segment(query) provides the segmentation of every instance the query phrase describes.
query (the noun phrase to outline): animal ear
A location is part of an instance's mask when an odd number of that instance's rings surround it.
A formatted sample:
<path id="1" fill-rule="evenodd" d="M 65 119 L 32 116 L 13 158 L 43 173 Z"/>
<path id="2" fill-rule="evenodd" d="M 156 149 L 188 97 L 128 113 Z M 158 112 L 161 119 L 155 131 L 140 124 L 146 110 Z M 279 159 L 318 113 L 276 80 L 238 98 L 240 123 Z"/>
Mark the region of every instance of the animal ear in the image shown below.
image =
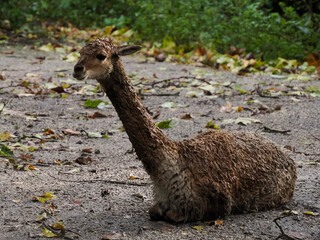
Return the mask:
<path id="1" fill-rule="evenodd" d="M 130 45 L 126 46 L 117 46 L 116 53 L 117 55 L 122 56 L 129 55 L 134 53 L 140 50 L 143 47 L 136 45 Z"/>

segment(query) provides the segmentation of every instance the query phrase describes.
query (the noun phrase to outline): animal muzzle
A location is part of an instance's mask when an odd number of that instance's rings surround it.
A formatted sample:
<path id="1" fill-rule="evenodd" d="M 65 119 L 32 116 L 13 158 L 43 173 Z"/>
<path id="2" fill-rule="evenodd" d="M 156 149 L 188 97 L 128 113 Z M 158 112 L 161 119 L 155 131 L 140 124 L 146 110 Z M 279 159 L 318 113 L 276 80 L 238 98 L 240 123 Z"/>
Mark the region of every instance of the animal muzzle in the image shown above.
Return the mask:
<path id="1" fill-rule="evenodd" d="M 77 64 L 74 66 L 73 77 L 79 80 L 82 80 L 86 78 L 86 76 L 84 66 L 80 65 L 81 64 Z"/>

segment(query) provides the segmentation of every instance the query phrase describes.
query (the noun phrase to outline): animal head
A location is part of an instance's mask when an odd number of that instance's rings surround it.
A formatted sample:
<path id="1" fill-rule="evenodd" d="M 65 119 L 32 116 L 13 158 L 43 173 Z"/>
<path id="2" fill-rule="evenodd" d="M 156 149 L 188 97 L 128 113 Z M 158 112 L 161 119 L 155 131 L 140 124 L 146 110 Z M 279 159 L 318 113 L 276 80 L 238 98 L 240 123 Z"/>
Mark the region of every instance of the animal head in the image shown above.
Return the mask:
<path id="1" fill-rule="evenodd" d="M 134 53 L 141 49 L 141 46 L 133 45 L 115 46 L 110 38 L 102 38 L 93 40 L 80 50 L 80 59 L 74 67 L 73 75 L 76 79 L 81 80 L 88 79 L 93 79 L 102 80 L 107 78 L 113 70 L 114 66 L 119 58 L 119 56 L 129 55 Z"/>

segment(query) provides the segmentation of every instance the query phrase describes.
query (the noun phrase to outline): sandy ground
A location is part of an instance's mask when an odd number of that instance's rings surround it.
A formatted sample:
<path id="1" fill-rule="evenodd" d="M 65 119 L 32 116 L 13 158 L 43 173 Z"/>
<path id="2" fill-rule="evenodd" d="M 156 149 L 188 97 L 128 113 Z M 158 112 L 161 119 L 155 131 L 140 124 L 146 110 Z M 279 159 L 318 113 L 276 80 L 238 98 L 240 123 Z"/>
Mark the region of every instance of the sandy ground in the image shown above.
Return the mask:
<path id="1" fill-rule="evenodd" d="M 8 131 L 16 137 L 2 143 L 13 148 L 17 164 L 23 167 L 33 165 L 37 170 L 18 170 L 4 157 L 0 158 L 0 239 L 41 239 L 46 238 L 41 231 L 42 226 L 51 226 L 58 221 L 62 222 L 65 229 L 64 239 L 276 239 L 281 233 L 274 221 L 285 210 L 293 210 L 296 214 L 282 218 L 278 222 L 285 234 L 290 235 L 294 239 L 320 239 L 320 217 L 306 214 L 304 212 L 320 213 L 320 175 L 319 168 L 320 154 L 320 98 L 303 95 L 305 87 L 315 86 L 320 87 L 320 80 L 304 81 L 282 79 L 266 75 L 236 76 L 230 73 L 192 66 L 150 62 L 139 56 L 123 58 L 124 65 L 136 89 L 149 89 L 153 81 L 185 76 L 200 76 L 202 81 L 188 80 L 182 78 L 156 84 L 154 93 L 141 91 L 143 104 L 155 115 L 159 115 L 155 122 L 174 118 L 175 127 L 163 130 L 171 138 L 177 140 L 192 137 L 205 130 L 205 126 L 208 121 L 213 121 L 219 126 L 222 119 L 236 119 L 240 117 L 253 118 L 262 122 L 245 125 L 233 124 L 224 125 L 225 129 L 255 131 L 277 142 L 296 161 L 298 176 L 294 199 L 286 206 L 268 211 L 229 216 L 223 219 L 221 225 L 211 225 L 201 222 L 173 225 L 163 222 L 153 222 L 149 220 L 148 209 L 152 203 L 152 184 L 141 163 L 136 156 L 125 132 L 119 130 L 122 126 L 112 106 L 102 109 L 86 108 L 83 104 L 88 98 L 109 101 L 107 97 L 97 88 L 98 84 L 93 79 L 82 82 L 70 81 L 73 64 L 63 61 L 58 53 L 49 53 L 19 46 L 0 46 L 0 74 L 4 75 L 4 80 L 0 80 L 0 102 L 5 103 L 12 99 L 0 116 L 0 132 Z M 262 89 L 275 89 L 297 93 L 290 95 L 282 95 L 276 98 L 260 97 L 255 90 L 259 84 Z M 65 82 L 66 94 L 47 90 L 55 83 L 60 86 Z M 53 193 L 55 197 L 44 203 L 32 199 L 47 193 Z M 227 106 L 227 102 L 237 109 L 240 105 L 244 110 L 237 112 L 233 110 L 229 113 L 220 111 L 222 106 Z M 171 100 L 183 106 L 176 108 L 161 108 L 160 105 Z M 287 134 L 263 131 L 263 126 L 279 130 L 291 130 Z M 108 134 L 109 139 L 88 137 L 89 132 Z M 85 164 L 80 164 L 76 161 L 84 151 L 88 152 L 84 158 L 88 160 Z M 97 111 L 105 115 L 105 118 L 89 118 Z M 193 119 L 179 119 L 186 113 L 190 113 Z M 36 221 L 44 211 L 47 219 Z M 249 104 L 248 99 L 258 100 L 262 103 Z M 43 134 L 47 128 L 55 133 Z M 13 49 L 14 54 L 3 54 Z M 237 88 L 248 92 L 242 94 Z M 48 138 L 44 142 L 39 138 Z M 196 93 L 198 98 L 191 98 Z M 206 95 L 199 87 L 205 89 Z M 93 93 L 90 89 L 98 90 Z"/>

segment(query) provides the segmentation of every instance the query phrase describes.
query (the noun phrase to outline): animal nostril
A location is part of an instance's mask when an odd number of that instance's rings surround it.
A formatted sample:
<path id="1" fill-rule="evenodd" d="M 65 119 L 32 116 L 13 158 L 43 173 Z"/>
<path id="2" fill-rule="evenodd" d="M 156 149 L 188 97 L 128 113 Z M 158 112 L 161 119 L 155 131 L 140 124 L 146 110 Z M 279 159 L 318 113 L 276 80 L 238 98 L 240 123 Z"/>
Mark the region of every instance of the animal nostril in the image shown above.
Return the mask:
<path id="1" fill-rule="evenodd" d="M 76 65 L 74 68 L 75 73 L 76 72 L 80 72 L 84 70 L 84 67 L 79 65 Z"/>

